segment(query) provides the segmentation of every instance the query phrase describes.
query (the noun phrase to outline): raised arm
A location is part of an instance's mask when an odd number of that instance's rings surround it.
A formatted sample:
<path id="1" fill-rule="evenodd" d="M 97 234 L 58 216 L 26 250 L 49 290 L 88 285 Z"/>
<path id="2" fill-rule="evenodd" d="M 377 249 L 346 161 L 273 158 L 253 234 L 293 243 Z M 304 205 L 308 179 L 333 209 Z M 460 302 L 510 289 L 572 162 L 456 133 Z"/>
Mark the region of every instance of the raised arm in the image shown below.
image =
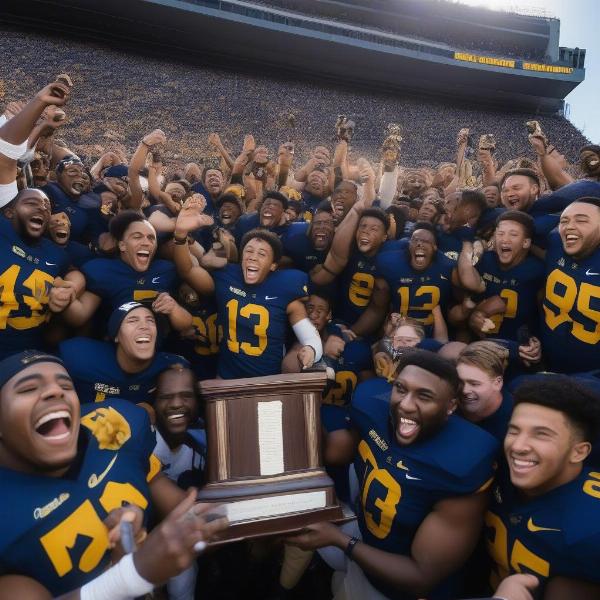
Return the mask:
<path id="1" fill-rule="evenodd" d="M 14 184 L 17 173 L 17 160 L 27 149 L 27 141 L 35 126 L 37 121 L 48 105 L 63 106 L 66 102 L 70 92 L 70 87 L 64 81 L 55 81 L 42 89 L 13 117 L 0 127 L 0 185 Z"/>
<path id="2" fill-rule="evenodd" d="M 231 170 L 234 162 L 232 157 L 222 144 L 220 137 L 217 132 L 211 132 L 208 137 L 208 141 L 219 153 L 227 165 L 227 167 Z"/>
<path id="3" fill-rule="evenodd" d="M 128 170 L 129 185 L 131 193 L 131 197 L 128 208 L 137 210 L 142 207 L 143 197 L 143 192 L 140 183 L 139 173 L 145 166 L 148 153 L 159 144 L 166 143 L 166 136 L 162 130 L 156 129 L 142 138 L 131 159 Z M 153 183 L 156 187 L 158 183 L 155 175 Z"/>
<path id="4" fill-rule="evenodd" d="M 473 264 L 473 258 L 474 252 L 473 243 L 467 240 L 463 240 L 462 247 L 457 264 L 457 269 L 453 272 L 453 283 L 458 284 L 470 292 L 481 293 L 485 291 L 486 287 L 485 282 Z M 454 273 L 457 273 L 458 280 L 457 282 Z"/>
<path id="5" fill-rule="evenodd" d="M 390 289 L 386 281 L 381 278 L 376 278 L 374 284 L 373 290 L 369 304 L 365 310 L 356 322 L 351 328 L 354 333 L 359 337 L 363 337 L 375 333 L 379 328 L 385 319 L 388 312 L 390 301 Z"/>
<path id="6" fill-rule="evenodd" d="M 542 171 L 553 191 L 565 185 L 574 181 L 572 177 L 565 171 L 559 162 L 556 157 L 556 148 L 552 145 L 546 145 L 545 140 L 539 136 L 529 134 L 528 138 L 531 145 L 537 155 Z"/>
<path id="7" fill-rule="evenodd" d="M 187 240 L 189 232 L 204 226 L 212 224 L 212 218 L 202 212 L 204 207 L 201 198 L 205 201 L 200 195 L 196 194 L 185 202 L 177 218 L 174 235 L 174 244 L 173 259 L 180 277 L 185 281 L 198 293 L 205 297 L 214 294 L 214 282 L 208 271 L 201 266 L 193 264 Z"/>
<path id="8" fill-rule="evenodd" d="M 317 285 L 326 285 L 333 282 L 338 275 L 342 272 L 346 265 L 351 251 L 358 224 L 364 205 L 363 201 L 358 201 L 353 206 L 336 229 L 332 244 L 323 264 L 315 266 L 310 273 L 310 277 L 313 283 Z"/>

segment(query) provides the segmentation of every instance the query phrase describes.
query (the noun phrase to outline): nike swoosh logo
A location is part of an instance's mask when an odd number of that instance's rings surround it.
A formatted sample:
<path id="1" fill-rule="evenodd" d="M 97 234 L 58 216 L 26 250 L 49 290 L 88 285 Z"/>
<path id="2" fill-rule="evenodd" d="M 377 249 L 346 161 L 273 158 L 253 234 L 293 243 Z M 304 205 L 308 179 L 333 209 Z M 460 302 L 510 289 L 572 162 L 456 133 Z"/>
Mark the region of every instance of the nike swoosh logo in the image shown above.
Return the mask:
<path id="1" fill-rule="evenodd" d="M 447 277 L 446 277 L 442 275 L 440 275 L 440 278 L 443 280 L 448 280 Z"/>
<path id="2" fill-rule="evenodd" d="M 408 474 L 405 474 L 406 479 L 413 480 L 421 480 L 421 478 L 411 476 L 407 473 Z"/>
<path id="3" fill-rule="evenodd" d="M 279 298 L 275 296 L 272 297 L 270 296 L 265 296 L 265 300 L 271 300 Z"/>
<path id="4" fill-rule="evenodd" d="M 559 532 L 562 530 L 554 528 L 549 528 L 537 526 L 534 524 L 532 518 L 530 517 L 527 523 L 527 529 L 532 532 L 548 531 L 552 531 Z"/>
<path id="5" fill-rule="evenodd" d="M 151 282 L 154 284 L 159 283 L 160 279 L 160 277 L 155 277 L 153 278 L 152 278 Z"/>
<path id="6" fill-rule="evenodd" d="M 45 264 L 48 266 L 56 266 L 57 264 L 58 263 L 53 263 L 46 261 L 45 260 Z"/>
<path id="7" fill-rule="evenodd" d="M 110 462 L 104 471 L 98 476 L 94 473 L 91 474 L 88 480 L 88 488 L 94 488 L 101 483 L 108 473 L 113 466 L 117 458 L 118 454 L 116 454 Z"/>
<path id="8" fill-rule="evenodd" d="M 410 469 L 404 465 L 402 460 L 399 460 L 396 465 L 397 467 L 397 468 L 408 471 Z"/>
<path id="9" fill-rule="evenodd" d="M 595 272 L 591 272 L 590 269 L 587 269 L 586 271 L 586 275 L 588 276 L 599 275 L 600 273 Z"/>

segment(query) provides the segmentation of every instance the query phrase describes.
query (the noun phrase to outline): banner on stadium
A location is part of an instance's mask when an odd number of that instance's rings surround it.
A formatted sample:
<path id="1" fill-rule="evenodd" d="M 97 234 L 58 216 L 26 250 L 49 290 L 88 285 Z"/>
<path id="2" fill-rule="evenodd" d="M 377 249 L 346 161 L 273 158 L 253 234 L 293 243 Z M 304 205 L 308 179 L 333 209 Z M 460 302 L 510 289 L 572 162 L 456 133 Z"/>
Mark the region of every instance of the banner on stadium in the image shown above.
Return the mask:
<path id="1" fill-rule="evenodd" d="M 568 74 L 572 74 L 574 69 L 570 67 L 542 64 L 537 63 L 523 62 L 523 69 L 528 70 L 544 72 L 553 73 Z"/>
<path id="2" fill-rule="evenodd" d="M 483 56 L 460 52 L 454 52 L 454 59 L 464 61 L 495 66 L 509 68 L 515 68 L 515 60 Z"/>

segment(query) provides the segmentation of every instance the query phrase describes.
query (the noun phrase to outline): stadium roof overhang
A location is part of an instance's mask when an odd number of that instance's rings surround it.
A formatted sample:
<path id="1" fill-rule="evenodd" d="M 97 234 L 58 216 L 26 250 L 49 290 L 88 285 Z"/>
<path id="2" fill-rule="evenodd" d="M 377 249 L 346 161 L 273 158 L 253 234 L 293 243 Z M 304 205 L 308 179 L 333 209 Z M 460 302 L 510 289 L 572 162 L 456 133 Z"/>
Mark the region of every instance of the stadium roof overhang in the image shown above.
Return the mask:
<path id="1" fill-rule="evenodd" d="M 200 63 L 228 61 L 229 66 L 249 67 L 258 64 L 262 70 L 290 73 L 300 73 L 329 80 L 392 91 L 448 96 L 476 103 L 487 103 L 511 108 L 554 112 L 562 106 L 562 99 L 584 79 L 584 70 L 575 70 L 570 74 L 538 72 L 466 61 L 415 50 L 387 45 L 226 12 L 217 9 L 174 0 L 90 0 L 83 2 L 72 0 L 4 0 L 0 9 L 0 19 L 81 36 L 129 45 L 137 51 L 149 51 Z"/>

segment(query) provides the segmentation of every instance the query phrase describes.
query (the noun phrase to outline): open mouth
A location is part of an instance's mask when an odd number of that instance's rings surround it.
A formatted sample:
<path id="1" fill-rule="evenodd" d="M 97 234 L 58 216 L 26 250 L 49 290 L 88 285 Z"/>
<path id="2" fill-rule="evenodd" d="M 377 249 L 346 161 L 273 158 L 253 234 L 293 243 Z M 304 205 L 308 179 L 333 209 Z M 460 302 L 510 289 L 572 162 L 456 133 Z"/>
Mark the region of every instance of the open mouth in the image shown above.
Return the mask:
<path id="1" fill-rule="evenodd" d="M 71 186 L 71 192 L 75 194 L 80 194 L 83 192 L 84 188 L 85 187 L 83 183 L 79 182 L 74 182 Z"/>
<path id="2" fill-rule="evenodd" d="M 65 410 L 60 410 L 49 413 L 39 418 L 34 425 L 35 432 L 49 442 L 58 442 L 64 440 L 70 435 L 71 429 L 71 417 L 69 412 Z"/>
<path id="3" fill-rule="evenodd" d="M 510 259 L 512 254 L 512 250 L 510 246 L 500 246 L 499 250 L 499 254 L 500 258 L 506 260 Z"/>
<path id="4" fill-rule="evenodd" d="M 43 229 L 46 223 L 45 219 L 43 217 L 39 216 L 34 216 L 29 219 L 30 228 L 36 231 L 39 231 Z"/>
<path id="5" fill-rule="evenodd" d="M 54 235 L 59 241 L 63 242 L 67 241 L 69 234 L 68 230 L 55 230 Z"/>
<path id="6" fill-rule="evenodd" d="M 425 266 L 427 262 L 427 258 L 425 252 L 421 250 L 418 250 L 414 252 L 414 261 L 415 265 L 420 266 L 418 267 Z"/>
<path id="7" fill-rule="evenodd" d="M 181 412 L 174 412 L 170 414 L 167 415 L 167 421 L 168 421 L 173 424 L 179 424 L 185 422 L 187 419 L 187 413 L 185 412 L 179 411 Z"/>
<path id="8" fill-rule="evenodd" d="M 259 273 L 259 268 L 255 266 L 247 266 L 245 270 L 245 278 L 246 282 L 250 283 L 254 282 L 258 279 Z"/>
<path id="9" fill-rule="evenodd" d="M 565 246 L 567 247 L 571 247 L 577 244 L 579 240 L 579 236 L 578 236 L 574 234 L 569 234 L 565 236 Z"/>
<path id="10" fill-rule="evenodd" d="M 146 265 L 149 263 L 150 259 L 150 252 L 146 250 L 141 250 L 136 252 L 136 256 L 138 260 L 141 264 Z"/>
<path id="11" fill-rule="evenodd" d="M 420 426 L 418 422 L 414 420 L 404 417 L 400 417 L 397 428 L 397 432 L 400 437 L 405 439 L 409 439 L 414 437 L 418 433 Z"/>
<path id="12" fill-rule="evenodd" d="M 152 341 L 151 336 L 147 335 L 142 335 L 135 338 L 134 341 L 137 346 L 142 348 L 149 347 Z"/>

